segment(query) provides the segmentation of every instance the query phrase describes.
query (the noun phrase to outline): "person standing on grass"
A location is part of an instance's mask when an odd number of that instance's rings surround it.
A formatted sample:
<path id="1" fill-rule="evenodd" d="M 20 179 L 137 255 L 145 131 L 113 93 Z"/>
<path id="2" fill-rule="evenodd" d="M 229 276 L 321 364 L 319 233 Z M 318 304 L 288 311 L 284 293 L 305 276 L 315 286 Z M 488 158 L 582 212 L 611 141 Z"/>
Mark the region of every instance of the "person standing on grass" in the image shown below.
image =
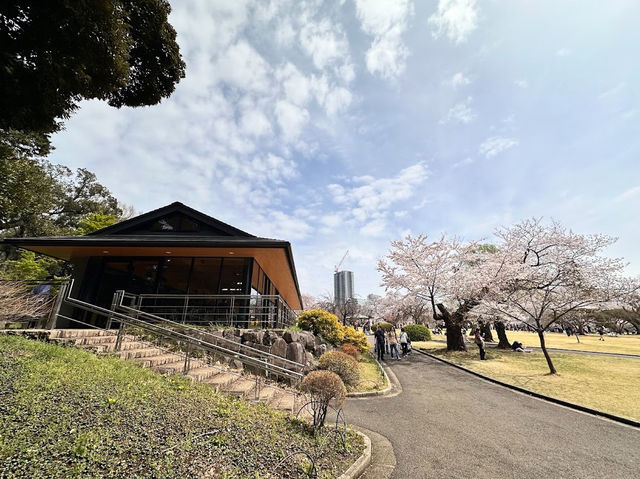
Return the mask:
<path id="1" fill-rule="evenodd" d="M 393 328 L 387 332 L 386 336 L 390 349 L 391 360 L 394 358 L 394 353 L 395 351 L 395 356 L 398 361 L 400 359 L 399 355 L 398 346 L 398 339 L 396 333 L 395 328 Z"/>
<path id="2" fill-rule="evenodd" d="M 479 328 L 475 328 L 475 338 L 474 340 L 479 349 L 480 357 L 481 360 L 486 360 L 486 356 L 485 343 L 484 338 Z"/>
<path id="3" fill-rule="evenodd" d="M 402 349 L 402 357 L 406 356 L 408 352 L 408 338 L 407 333 L 406 333 L 404 328 L 401 328 L 400 342 Z"/>
<path id="4" fill-rule="evenodd" d="M 385 342 L 385 334 L 382 328 L 378 324 L 378 326 L 374 334 L 375 339 L 376 343 L 377 357 L 378 360 L 384 360 Z"/>

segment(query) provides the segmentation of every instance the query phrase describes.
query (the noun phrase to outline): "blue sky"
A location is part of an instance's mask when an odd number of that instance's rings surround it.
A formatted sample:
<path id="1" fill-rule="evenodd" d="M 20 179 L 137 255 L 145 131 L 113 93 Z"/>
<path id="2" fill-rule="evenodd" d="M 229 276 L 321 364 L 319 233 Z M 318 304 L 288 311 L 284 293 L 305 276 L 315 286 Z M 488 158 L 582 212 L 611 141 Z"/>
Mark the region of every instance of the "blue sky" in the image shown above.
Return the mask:
<path id="1" fill-rule="evenodd" d="M 121 200 L 142 213 L 177 200 L 256 235 L 291 240 L 302 291 L 317 295 L 331 292 L 333 267 L 349 249 L 343 268 L 354 271 L 357 294 L 381 293 L 375 262 L 388 251 L 389 241 L 413 232 L 437 236 L 442 232 L 469 239 L 490 238 L 494 229 L 533 216 L 554 217 L 579 233 L 605 233 L 620 238 L 608 253 L 628 259 L 630 275 L 640 273 L 640 232 L 637 221 L 640 202 L 640 73 L 638 56 L 640 5 L 637 1 L 454 0 L 217 1 L 173 0 L 171 17 L 188 71 L 171 98 L 154 107 L 116 110 L 100 102 L 86 102 L 53 140 L 52 162 L 90 169 Z"/>

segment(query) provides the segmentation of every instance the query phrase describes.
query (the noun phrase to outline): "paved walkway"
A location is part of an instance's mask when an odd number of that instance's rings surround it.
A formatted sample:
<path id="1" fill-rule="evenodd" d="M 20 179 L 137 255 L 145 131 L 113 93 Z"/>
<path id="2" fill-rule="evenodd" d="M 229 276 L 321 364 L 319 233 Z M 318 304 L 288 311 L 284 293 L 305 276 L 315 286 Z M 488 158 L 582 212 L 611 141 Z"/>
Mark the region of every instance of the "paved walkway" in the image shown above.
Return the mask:
<path id="1" fill-rule="evenodd" d="M 391 477 L 399 479 L 426 478 L 432 479 L 443 478 L 548 478 L 577 479 L 638 477 L 640 460 L 640 430 L 542 401 L 487 382 L 425 356 L 414 353 L 404 361 L 387 361 L 402 385 L 403 392 L 395 397 L 379 397 L 348 400 L 345 409 L 348 422 L 370 429 L 387 437 L 393 446 L 398 464 Z"/>

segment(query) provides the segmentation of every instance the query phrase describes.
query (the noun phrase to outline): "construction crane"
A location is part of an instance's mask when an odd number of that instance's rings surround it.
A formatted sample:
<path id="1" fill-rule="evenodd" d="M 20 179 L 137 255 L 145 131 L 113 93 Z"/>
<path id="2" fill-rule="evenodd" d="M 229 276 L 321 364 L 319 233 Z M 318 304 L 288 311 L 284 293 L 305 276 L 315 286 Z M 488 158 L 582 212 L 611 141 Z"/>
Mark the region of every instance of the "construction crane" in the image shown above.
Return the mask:
<path id="1" fill-rule="evenodd" d="M 336 273 L 338 272 L 340 267 L 344 261 L 349 252 L 349 250 L 347 250 L 345 254 L 343 256 L 339 263 L 334 267 L 334 272 Z"/>

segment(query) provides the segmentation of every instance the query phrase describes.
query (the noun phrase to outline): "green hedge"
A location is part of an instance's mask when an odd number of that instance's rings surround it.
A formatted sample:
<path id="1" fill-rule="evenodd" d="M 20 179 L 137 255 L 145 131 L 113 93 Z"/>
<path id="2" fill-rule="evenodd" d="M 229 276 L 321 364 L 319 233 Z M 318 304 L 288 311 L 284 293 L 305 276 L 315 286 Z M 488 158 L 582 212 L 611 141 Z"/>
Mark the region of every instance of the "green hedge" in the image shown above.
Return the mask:
<path id="1" fill-rule="evenodd" d="M 415 324 L 411 324 L 404 327 L 405 331 L 412 342 L 417 341 L 427 341 L 431 340 L 431 332 L 426 326 L 422 325 Z"/>

